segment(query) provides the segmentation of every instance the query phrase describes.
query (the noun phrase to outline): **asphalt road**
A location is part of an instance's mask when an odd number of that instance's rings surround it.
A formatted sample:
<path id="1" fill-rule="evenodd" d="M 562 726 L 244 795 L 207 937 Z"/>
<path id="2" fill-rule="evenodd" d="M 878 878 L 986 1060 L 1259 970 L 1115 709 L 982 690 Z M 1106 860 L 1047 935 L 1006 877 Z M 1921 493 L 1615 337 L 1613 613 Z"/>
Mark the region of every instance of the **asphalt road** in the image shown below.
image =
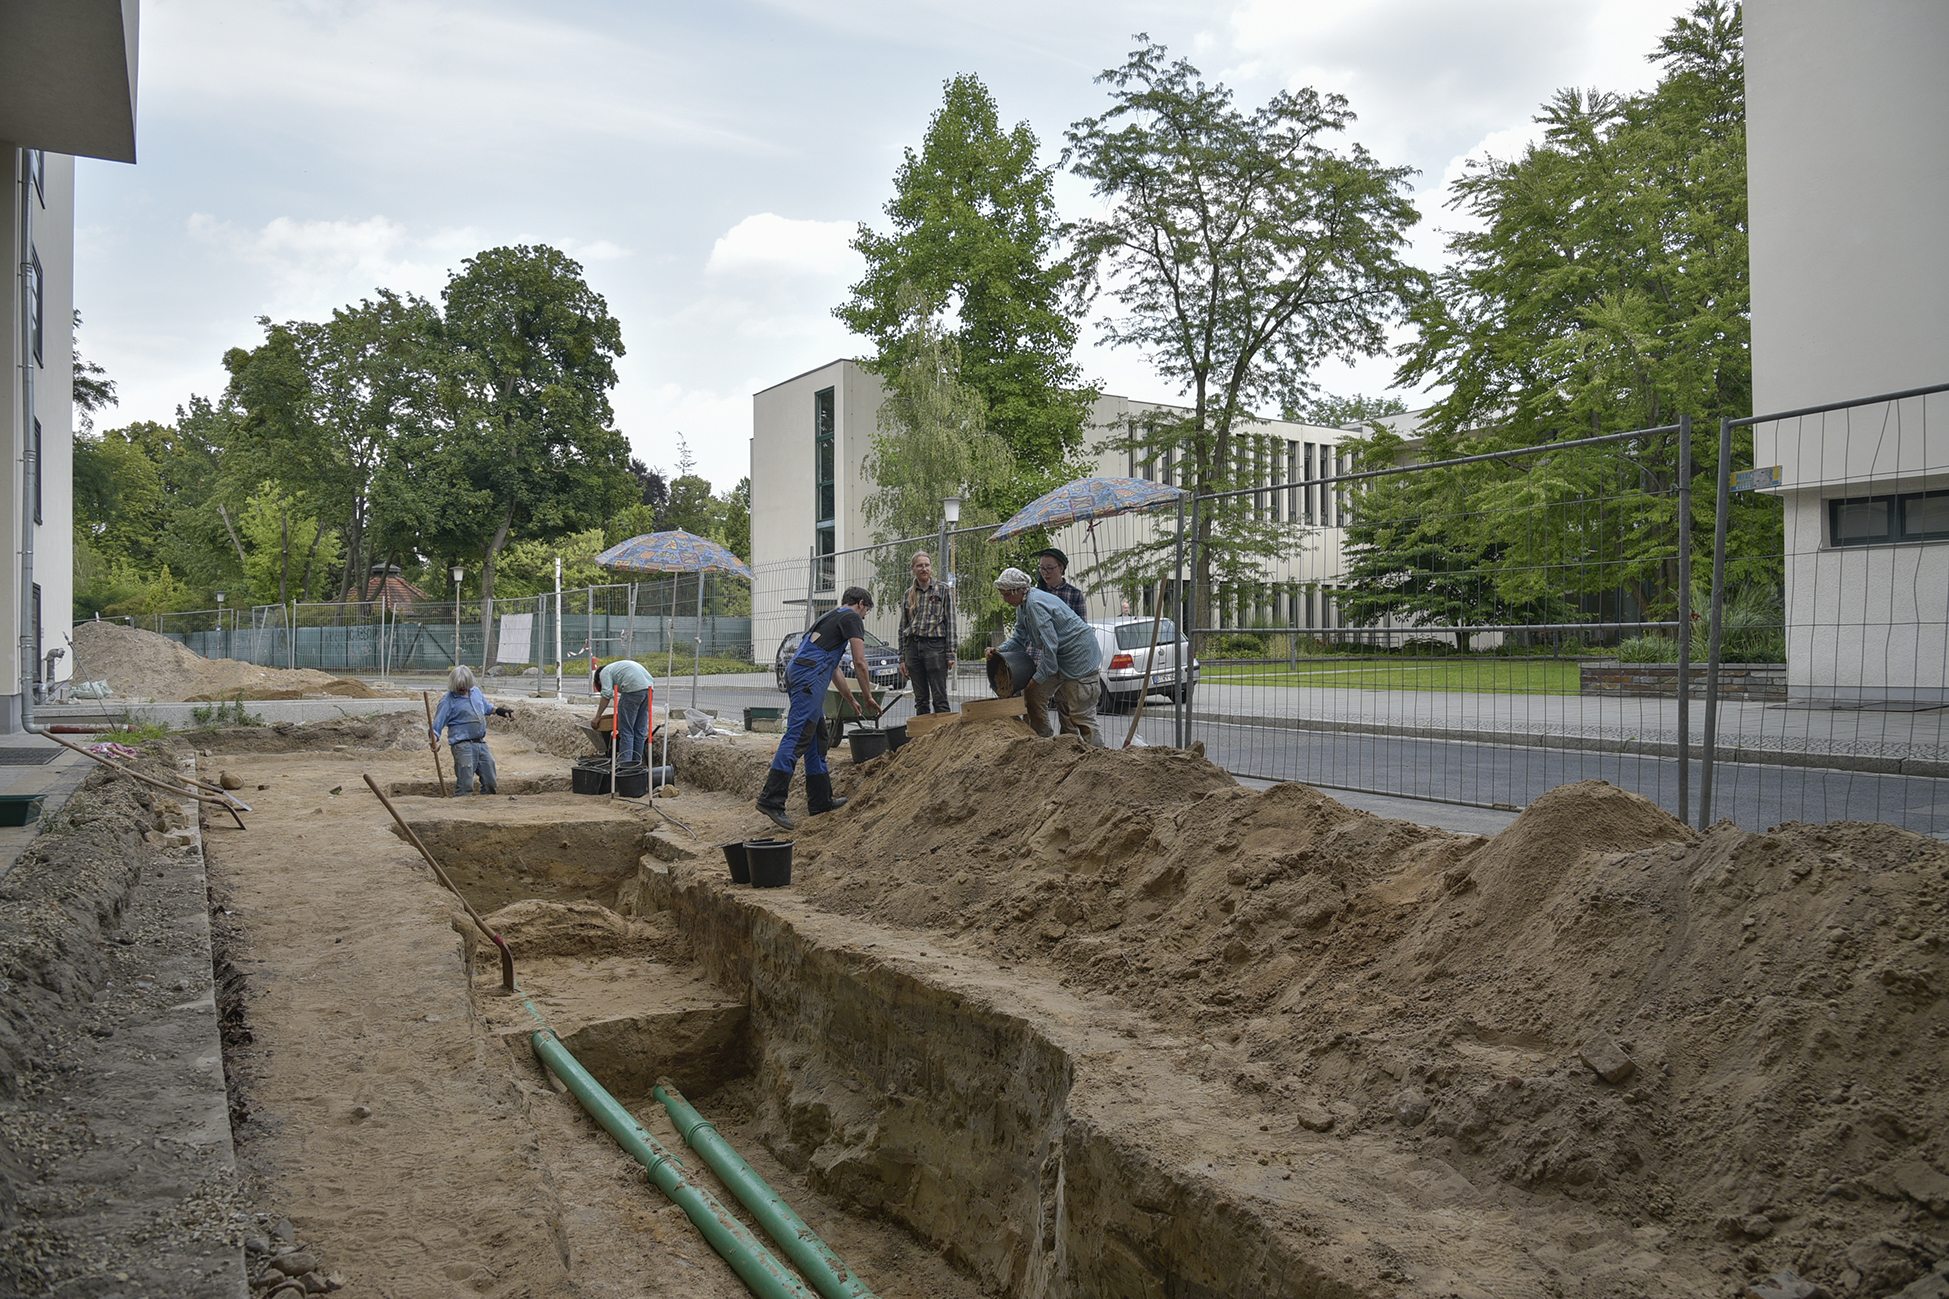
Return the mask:
<path id="1" fill-rule="evenodd" d="M 1598 778 L 1642 794 L 1677 814 L 1678 765 L 1675 759 L 1647 756 L 1198 722 L 1192 736 L 1205 742 L 1208 756 L 1251 784 L 1294 779 L 1334 791 L 1351 805 L 1430 825 L 1491 833 L 1528 802 L 1560 784 Z M 1788 821 L 1872 820 L 1949 840 L 1949 780 L 1813 768 L 1721 763 L 1715 767 L 1712 815 L 1758 831 Z M 712 686 L 706 677 L 698 690 L 698 704 L 734 718 L 748 705 L 782 706 L 785 697 L 774 689 Z M 1167 710 L 1141 722 L 1142 738 L 1160 745 L 1172 740 L 1168 703 L 1154 698 L 1149 706 Z M 1128 714 L 1105 714 L 1106 725 L 1118 739 L 1129 723 Z M 902 699 L 889 714 L 895 722 L 911 715 L 911 699 Z M 671 702 L 688 706 L 688 682 L 672 691 Z M 1691 817 L 1696 823 L 1700 803 L 1697 787 L 1692 790 Z"/>

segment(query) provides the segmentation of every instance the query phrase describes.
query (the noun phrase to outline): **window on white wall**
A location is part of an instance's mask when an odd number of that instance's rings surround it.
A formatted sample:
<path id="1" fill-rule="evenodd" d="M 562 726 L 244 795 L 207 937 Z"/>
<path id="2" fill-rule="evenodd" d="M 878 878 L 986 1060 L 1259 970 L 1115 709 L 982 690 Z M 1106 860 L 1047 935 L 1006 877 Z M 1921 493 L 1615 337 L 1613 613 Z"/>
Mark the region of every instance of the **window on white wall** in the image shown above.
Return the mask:
<path id="1" fill-rule="evenodd" d="M 1923 541 L 1949 540 L 1949 491 L 1933 491 L 1828 500 L 1828 534 L 1830 546 L 1839 547 Z"/>

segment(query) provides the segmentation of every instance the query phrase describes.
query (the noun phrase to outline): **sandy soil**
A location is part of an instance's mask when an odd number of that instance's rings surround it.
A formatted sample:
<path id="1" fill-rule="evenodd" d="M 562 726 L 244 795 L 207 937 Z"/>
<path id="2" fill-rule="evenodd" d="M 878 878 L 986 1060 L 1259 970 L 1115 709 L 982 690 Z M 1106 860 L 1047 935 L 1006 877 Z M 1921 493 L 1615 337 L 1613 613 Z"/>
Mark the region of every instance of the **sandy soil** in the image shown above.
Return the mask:
<path id="1" fill-rule="evenodd" d="M 236 660 L 202 658 L 170 638 L 117 623 L 92 621 L 77 624 L 73 632 L 79 680 L 107 680 L 117 696 L 163 702 L 209 702 L 221 700 L 280 700 L 325 695 L 372 699 L 381 695 L 353 677 L 337 677 L 319 670 L 267 668 Z"/>
<path id="2" fill-rule="evenodd" d="M 329 745 L 276 754 L 221 755 L 245 779 L 257 810 L 248 833 L 208 831 L 209 861 L 249 948 L 235 963 L 247 973 L 253 1043 L 238 1054 L 251 1117 L 238 1128 L 239 1161 L 257 1193 L 296 1224 L 324 1266 L 343 1275 L 349 1296 L 564 1295 L 741 1296 L 746 1289 L 636 1167 L 533 1062 L 514 1004 L 498 996 L 491 960 L 470 991 L 460 913 L 358 778 L 413 780 L 427 763 L 423 749 L 343 751 Z M 668 978 L 659 956 L 682 960 L 682 938 L 584 901 L 542 901 L 497 911 L 544 1011 L 570 1033 L 607 1003 L 647 1014 L 712 998 L 694 974 Z M 914 1299 L 971 1299 L 978 1292 L 896 1229 L 851 1218 L 821 1201 L 755 1144 L 745 1153 L 835 1245 L 890 1279 L 877 1293 Z M 639 835 L 659 819 L 650 811 L 560 794 L 456 803 L 407 797 L 399 805 L 417 829 L 459 809 L 482 816 L 494 834 L 542 823 L 627 821 Z M 563 761 L 511 731 L 493 740 L 502 771 L 517 779 L 559 772 Z M 720 1129 L 737 1141 L 750 1107 L 748 1085 L 709 1094 Z M 630 1097 L 646 1126 L 674 1149 L 683 1148 L 660 1108 Z M 571 866 L 533 861 L 529 878 L 541 893 Z M 715 1181 L 692 1160 L 698 1181 Z"/>

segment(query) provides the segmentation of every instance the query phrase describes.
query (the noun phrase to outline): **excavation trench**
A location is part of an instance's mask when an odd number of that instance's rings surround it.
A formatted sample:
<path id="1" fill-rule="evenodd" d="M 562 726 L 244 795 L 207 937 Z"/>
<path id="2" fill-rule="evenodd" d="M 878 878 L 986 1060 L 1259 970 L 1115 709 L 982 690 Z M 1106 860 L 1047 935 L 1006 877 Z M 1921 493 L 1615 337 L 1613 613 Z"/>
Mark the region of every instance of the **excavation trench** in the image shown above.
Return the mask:
<path id="1" fill-rule="evenodd" d="M 663 838 L 630 840 L 622 817 L 546 831 L 499 807 L 446 804 L 408 817 L 454 872 L 499 907 L 487 918 L 514 948 L 523 989 L 583 1066 L 639 1116 L 656 1109 L 648 1093 L 667 1075 L 707 1112 L 731 1092 L 753 1101 L 744 1134 L 832 1206 L 893 1224 L 940 1255 L 983 1292 L 1023 1296 L 1364 1296 L 1402 1293 L 1371 1275 L 1408 1250 L 1430 1277 L 1449 1272 L 1439 1257 L 1462 1225 L 1462 1251 L 1511 1248 L 1505 1223 L 1443 1224 L 1449 1242 L 1408 1230 L 1381 1242 L 1367 1228 L 1372 1210 L 1394 1216 L 1418 1195 L 1414 1170 L 1399 1166 L 1347 1177 L 1322 1198 L 1319 1174 L 1294 1182 L 1295 1157 L 1265 1158 L 1268 1141 L 1291 1147 L 1293 1123 L 1269 1138 L 1259 1109 L 1181 1068 L 1198 1043 L 1169 1037 L 1104 997 L 1082 998 L 967 951 L 821 912 L 791 894 L 731 886 L 720 859 Z M 474 949 L 478 1012 L 523 1063 L 534 1021 L 514 999 L 495 996 L 491 948 Z M 1520 1259 L 1504 1259 L 1505 1295 L 1549 1292 Z M 1340 1158 L 1323 1138 L 1310 1157 Z"/>

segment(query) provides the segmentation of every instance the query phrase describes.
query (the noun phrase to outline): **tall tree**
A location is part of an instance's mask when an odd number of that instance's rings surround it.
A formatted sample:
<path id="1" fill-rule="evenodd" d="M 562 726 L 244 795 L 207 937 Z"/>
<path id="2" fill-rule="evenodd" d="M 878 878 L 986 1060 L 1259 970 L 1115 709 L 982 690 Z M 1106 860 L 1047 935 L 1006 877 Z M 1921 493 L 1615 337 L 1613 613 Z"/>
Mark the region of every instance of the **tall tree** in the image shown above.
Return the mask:
<path id="1" fill-rule="evenodd" d="M 1283 92 L 1249 114 L 1236 108 L 1229 88 L 1206 85 L 1197 69 L 1142 35 L 1126 64 L 1097 78 L 1110 87 L 1111 107 L 1070 127 L 1066 158 L 1111 210 L 1076 225 L 1078 255 L 1094 283 L 1103 275 L 1128 314 L 1105 325 L 1111 342 L 1137 346 L 1191 397 L 1189 412 L 1139 420 L 1128 433 L 1135 450 L 1153 462 L 1174 456 L 1181 485 L 1206 494 L 1249 485 L 1263 450 L 1257 409 L 1297 406 L 1312 389 L 1307 375 L 1323 359 L 1380 353 L 1388 324 L 1400 318 L 1422 282 L 1398 255 L 1417 213 L 1405 196 L 1411 168 L 1381 166 L 1357 143 L 1337 151 L 1327 143 L 1355 120 L 1344 98 L 1307 89 Z M 1249 583 L 1262 573 L 1266 560 L 1296 544 L 1289 528 L 1259 516 L 1248 498 L 1201 509 L 1198 530 L 1199 625 L 1208 625 L 1212 579 Z"/>
<path id="2" fill-rule="evenodd" d="M 82 321 L 80 309 L 74 309 L 72 321 L 74 339 L 72 355 L 72 399 L 83 432 L 93 432 L 95 414 L 118 403 L 116 385 L 100 364 L 83 359 L 78 336 Z"/>
<path id="3" fill-rule="evenodd" d="M 446 385 L 453 422 L 431 449 L 442 464 L 428 469 L 442 490 L 420 497 L 420 517 L 436 550 L 480 554 L 484 635 L 498 557 L 511 538 L 569 532 L 600 525 L 639 492 L 629 472 L 628 443 L 614 425 L 608 393 L 617 380 L 613 361 L 623 353 L 620 325 L 583 279 L 581 266 L 554 247 L 517 246 L 487 250 L 466 261 L 444 289 L 449 366 Z"/>
<path id="4" fill-rule="evenodd" d="M 1052 190 L 1054 169 L 1037 164 L 1038 139 L 1026 122 L 1004 131 L 995 99 L 977 77 L 964 73 L 945 83 L 943 105 L 931 120 L 920 150 L 908 149 L 894 179 L 895 195 L 884 208 L 893 230 L 884 236 L 862 225 L 852 246 L 866 258 L 868 271 L 833 314 L 879 349 L 869 367 L 891 381 L 925 344 L 911 329 L 915 298 L 952 315 L 962 381 L 981 397 L 989 429 L 1006 444 L 1019 470 L 1018 480 L 988 504 L 1004 514 L 1041 492 L 1082 448 L 1093 392 L 1071 358 L 1079 328 L 1065 301 L 1074 270 L 1057 252 L 1059 230 Z"/>
<path id="5" fill-rule="evenodd" d="M 1469 450 L 1522 446 L 1670 424 L 1686 412 L 1702 425 L 1694 457 L 1707 498 L 1717 449 L 1707 431 L 1715 418 L 1750 414 L 1749 304 L 1741 18 L 1729 0 L 1699 0 L 1646 57 L 1664 69 L 1655 89 L 1632 98 L 1594 91 L 1560 90 L 1540 111 L 1543 139 L 1515 159 L 1476 163 L 1453 185 L 1449 204 L 1479 219 L 1480 227 L 1450 236 L 1451 263 L 1413 313 L 1419 333 L 1399 374 L 1403 384 L 1439 383 L 1450 389 L 1425 419 L 1430 436 L 1452 451 L 1469 434 Z M 1477 508 L 1504 511 L 1519 522 L 1510 571 L 1533 571 L 1550 561 L 1563 536 L 1529 524 L 1535 509 L 1569 507 L 1579 493 L 1630 488 L 1635 516 L 1621 522 L 1619 565 L 1582 563 L 1572 569 L 1584 586 L 1623 584 L 1646 611 L 1669 607 L 1677 591 L 1675 484 L 1680 472 L 1675 436 L 1663 433 L 1601 450 L 1552 454 L 1530 474 L 1485 482 Z M 1763 534 L 1777 525 L 1777 502 L 1742 499 L 1737 505 L 1742 554 L 1778 553 Z"/>

